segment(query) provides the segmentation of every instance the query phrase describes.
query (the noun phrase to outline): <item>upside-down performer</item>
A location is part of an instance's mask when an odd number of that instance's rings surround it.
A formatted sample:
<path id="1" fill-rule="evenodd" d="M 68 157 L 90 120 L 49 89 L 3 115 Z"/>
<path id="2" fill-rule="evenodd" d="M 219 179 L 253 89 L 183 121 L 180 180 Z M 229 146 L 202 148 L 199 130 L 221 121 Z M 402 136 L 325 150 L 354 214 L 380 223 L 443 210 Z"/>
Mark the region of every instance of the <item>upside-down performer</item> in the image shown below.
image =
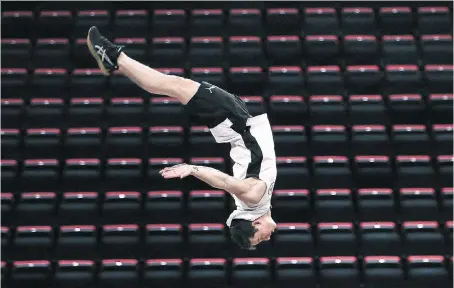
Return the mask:
<path id="1" fill-rule="evenodd" d="M 91 27 L 88 33 L 87 40 L 89 50 L 98 63 L 99 67 L 106 76 L 117 70 L 148 92 L 175 98 L 179 100 L 191 118 L 200 125 L 208 126 L 217 143 L 231 143 L 230 157 L 233 161 L 233 177 L 210 167 L 182 164 L 160 170 L 160 174 L 166 179 L 193 176 L 215 188 L 224 190 L 232 195 L 236 204 L 236 210 L 232 212 L 226 222 L 229 227 L 232 240 L 245 249 L 252 249 L 261 242 L 269 240 L 276 226 L 271 216 L 271 198 L 277 173 L 273 136 L 267 114 L 252 117 L 249 113 L 245 104 L 240 98 L 218 87 L 206 82 L 199 83 L 192 80 L 176 76 L 163 74 L 128 57 L 124 52 L 125 46 L 114 44 L 100 34 L 96 27 Z"/>

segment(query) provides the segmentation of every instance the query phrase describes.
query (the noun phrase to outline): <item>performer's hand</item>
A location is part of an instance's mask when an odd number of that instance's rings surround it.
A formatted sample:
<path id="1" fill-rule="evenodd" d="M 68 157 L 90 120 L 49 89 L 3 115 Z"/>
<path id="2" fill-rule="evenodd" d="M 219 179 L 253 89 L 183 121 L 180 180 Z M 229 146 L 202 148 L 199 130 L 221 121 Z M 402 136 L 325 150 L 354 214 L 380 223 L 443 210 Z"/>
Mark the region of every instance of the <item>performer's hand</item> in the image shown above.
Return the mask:
<path id="1" fill-rule="evenodd" d="M 190 175 L 193 169 L 193 167 L 194 166 L 183 163 L 184 164 L 179 164 L 174 166 L 165 168 L 160 171 L 161 176 L 166 179 L 175 178 L 179 178 L 181 179 L 186 177 Z"/>

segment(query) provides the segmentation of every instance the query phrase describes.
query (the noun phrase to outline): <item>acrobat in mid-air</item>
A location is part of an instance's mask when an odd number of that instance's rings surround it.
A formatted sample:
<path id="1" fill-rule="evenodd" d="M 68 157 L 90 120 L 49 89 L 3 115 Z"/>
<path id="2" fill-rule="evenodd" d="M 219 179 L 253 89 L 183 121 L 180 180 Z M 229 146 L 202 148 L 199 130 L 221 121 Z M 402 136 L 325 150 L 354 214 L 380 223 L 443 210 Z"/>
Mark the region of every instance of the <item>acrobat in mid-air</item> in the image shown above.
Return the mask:
<path id="1" fill-rule="evenodd" d="M 163 74 L 128 57 L 125 52 L 125 46 L 117 45 L 102 36 L 96 27 L 91 27 L 88 33 L 87 40 L 89 50 L 98 63 L 99 67 L 107 77 L 116 69 L 129 78 L 143 89 L 151 93 L 175 98 L 179 100 L 190 117 L 197 124 L 207 126 L 217 143 L 231 143 L 230 157 L 233 161 L 233 176 L 209 167 L 182 164 L 160 170 L 160 174 L 166 179 L 193 176 L 215 188 L 224 190 L 232 195 L 236 204 L 236 209 L 230 215 L 226 222 L 229 227 L 232 240 L 244 249 L 254 249 L 260 242 L 269 240 L 276 226 L 271 216 L 271 199 L 277 172 L 273 136 L 267 113 L 252 117 L 249 113 L 245 104 L 240 98 L 218 87 L 206 82 L 199 83 L 192 80 L 176 76 Z"/>

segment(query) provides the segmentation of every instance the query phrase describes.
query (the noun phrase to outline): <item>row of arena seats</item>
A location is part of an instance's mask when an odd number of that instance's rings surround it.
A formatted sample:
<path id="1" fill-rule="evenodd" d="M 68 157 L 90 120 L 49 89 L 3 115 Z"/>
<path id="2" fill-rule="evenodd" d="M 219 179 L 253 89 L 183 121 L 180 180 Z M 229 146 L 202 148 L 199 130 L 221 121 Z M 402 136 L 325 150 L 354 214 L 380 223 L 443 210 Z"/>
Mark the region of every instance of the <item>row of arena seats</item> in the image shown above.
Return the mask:
<path id="1" fill-rule="evenodd" d="M 234 202 L 225 192 L 213 190 L 203 191 L 189 191 L 186 195 L 179 191 L 151 191 L 143 194 L 131 191 L 87 192 L 67 192 L 63 193 L 47 192 L 1 193 L 2 223 L 7 226 L 28 225 L 88 225 L 128 223 L 200 223 L 223 222 L 234 208 Z M 437 190 L 431 188 L 403 188 L 393 193 L 392 189 L 376 188 L 359 189 L 354 193 L 348 189 L 321 189 L 311 192 L 302 189 L 276 190 L 272 197 L 272 213 L 277 222 L 287 222 L 310 221 L 316 222 L 389 221 L 452 221 L 453 207 L 453 188 L 445 188 Z"/>
<path id="2" fill-rule="evenodd" d="M 161 10 L 154 10 L 151 14 L 146 10 L 118 10 L 112 13 L 106 10 L 92 10 L 78 11 L 74 14 L 69 10 L 51 11 L 41 11 L 37 14 L 30 11 L 2 11 L 2 34 L 7 37 L 28 36 L 34 35 L 41 36 L 66 36 L 72 33 L 77 36 L 85 36 L 90 26 L 95 25 L 106 31 L 114 31 L 115 35 L 128 37 L 154 35 L 199 35 L 204 36 L 217 35 L 221 32 L 230 35 L 243 35 L 247 33 L 251 35 L 280 34 L 287 32 L 302 33 L 310 35 L 325 34 L 333 35 L 345 33 L 350 34 L 354 33 L 365 34 L 382 32 L 395 34 L 412 33 L 415 26 L 419 34 L 452 33 L 452 11 L 447 7 L 440 6 L 436 7 L 420 7 L 414 12 L 408 7 L 381 7 L 376 16 L 373 8 L 343 8 L 339 13 L 333 8 L 306 8 L 301 12 L 296 8 L 284 9 L 269 9 L 263 12 L 258 9 L 231 9 L 225 12 L 220 9 L 194 10 L 187 12 L 181 9 Z"/>
<path id="3" fill-rule="evenodd" d="M 155 259 L 140 261 L 133 259 L 107 259 L 94 262 L 90 260 L 63 260 L 52 263 L 48 261 L 15 261 L 11 263 L 2 262 L 2 279 L 8 279 L 13 287 L 35 288 L 48 287 L 56 288 L 95 287 L 106 288 L 129 287 L 133 288 L 168 287 L 227 287 L 246 288 L 271 287 L 287 288 L 296 287 L 302 283 L 310 287 L 331 288 L 346 288 L 363 287 L 386 288 L 392 287 L 407 288 L 425 288 L 429 287 L 446 288 L 452 286 L 452 258 L 446 260 L 443 256 L 431 255 L 413 256 L 404 259 L 396 256 L 370 256 L 360 260 L 354 257 L 342 256 L 322 257 L 318 259 L 306 257 L 281 257 L 274 260 L 267 258 L 235 258 L 231 260 L 220 258 L 199 259 L 195 258 L 186 261 L 182 259 Z"/>
<path id="4" fill-rule="evenodd" d="M 356 230 L 355 225 L 347 222 L 319 223 L 313 230 L 308 223 L 279 223 L 271 241 L 260 244 L 255 251 L 239 250 L 230 240 L 224 224 L 189 224 L 187 229 L 179 224 L 150 224 L 144 225 L 128 224 L 105 225 L 98 228 L 92 225 L 59 226 L 54 229 L 50 226 L 19 226 L 15 228 L 2 227 L 2 260 L 11 260 L 78 259 L 74 257 L 85 259 L 114 258 L 140 258 L 149 255 L 156 257 L 219 257 L 239 257 L 246 255 L 253 257 L 274 256 L 278 257 L 303 256 L 313 256 L 388 255 L 392 256 L 446 254 L 452 253 L 453 228 L 451 221 L 442 226 L 436 222 L 417 222 L 403 222 L 401 226 L 391 222 L 361 222 Z"/>
<path id="5" fill-rule="evenodd" d="M 250 113 L 254 116 L 267 113 L 272 125 L 348 125 L 372 125 L 371 130 L 378 131 L 385 129 L 379 125 L 389 125 L 396 124 L 403 125 L 452 124 L 453 114 L 453 94 L 432 94 L 425 96 L 418 94 L 394 94 L 389 96 L 375 95 L 351 95 L 345 98 L 338 95 L 315 96 L 307 97 L 293 95 L 281 96 L 271 96 L 267 99 L 260 96 L 249 96 L 241 97 L 245 102 Z M 52 128 L 83 128 L 134 127 L 179 126 L 166 132 L 179 133 L 181 126 L 188 128 L 195 124 L 185 115 L 183 107 L 177 99 L 162 97 L 148 98 L 131 97 L 127 98 L 116 97 L 104 100 L 103 98 L 71 98 L 67 100 L 59 98 L 33 98 L 29 99 L 9 98 L 4 96 L 1 100 L 2 113 L 1 117 L 3 129 Z M 198 133 L 207 133 L 206 128 L 196 127 L 193 132 Z M 436 126 L 430 131 L 443 130 L 445 126 Z M 354 131 L 367 130 L 357 126 Z M 156 127 L 154 132 L 159 133 L 161 129 Z M 296 127 L 296 132 L 302 129 Z"/>
<path id="6" fill-rule="evenodd" d="M 21 131 L 17 129 L 0 129 L 2 153 L 2 159 L 71 158 L 110 157 L 137 157 L 141 158 L 152 157 L 180 157 L 185 158 L 189 151 L 192 157 L 222 157 L 227 156 L 225 146 L 221 146 L 214 141 L 208 128 L 203 126 L 194 126 L 186 131 L 180 126 L 155 126 L 147 129 L 139 127 L 111 127 L 107 129 L 95 128 L 71 128 L 64 130 L 53 128 L 32 128 Z M 316 125 L 306 130 L 304 126 L 272 126 L 276 153 L 277 157 L 294 156 L 321 156 L 326 155 L 328 150 L 330 155 L 428 155 L 448 155 L 453 153 L 453 125 L 441 125 L 437 124 L 430 127 L 422 125 L 394 125 L 387 129 L 383 126 L 377 125 L 356 125 L 348 129 L 342 125 L 330 126 Z M 356 165 L 371 161 L 375 156 L 370 156 L 370 160 L 366 157 L 359 157 L 355 159 Z M 389 159 L 376 157 L 375 161 L 389 162 Z M 418 142 L 417 147 L 413 144 Z"/>
<path id="7" fill-rule="evenodd" d="M 201 189 L 210 190 L 210 186 L 201 181 L 192 178 L 178 179 L 163 179 L 159 172 L 163 168 L 182 163 L 184 159 L 178 158 L 151 158 L 147 160 L 136 158 L 111 158 L 104 160 L 96 158 L 84 159 L 78 158 L 61 161 L 54 159 L 28 159 L 21 161 L 6 159 L 0 160 L 2 187 L 4 191 L 52 191 L 62 189 L 68 191 L 93 191 L 90 189 L 113 190 L 111 189 L 148 191 L 150 186 L 155 190 L 178 190 L 188 187 L 196 190 Z M 442 155 L 432 158 L 426 155 L 399 155 L 391 159 L 386 156 L 370 156 L 358 157 L 351 163 L 346 156 L 316 156 L 312 158 L 300 157 L 277 157 L 277 176 L 276 189 L 314 188 L 319 189 L 386 187 L 406 188 L 411 187 L 453 187 L 453 155 Z M 194 165 L 202 165 L 226 172 L 227 166 L 223 158 L 212 158 L 191 158 L 188 162 Z"/>
<path id="8" fill-rule="evenodd" d="M 266 73 L 261 67 L 232 67 L 226 72 L 221 68 L 192 68 L 189 78 L 199 82 L 205 81 L 238 95 L 263 95 L 267 98 L 272 95 L 301 95 L 301 93 L 311 95 L 344 95 L 348 90 L 348 94 L 377 94 L 377 90 L 386 95 L 410 93 L 452 93 L 453 77 L 453 65 L 426 65 L 422 71 L 415 65 L 388 65 L 384 71 L 380 70 L 378 66 L 349 66 L 346 71 L 342 71 L 338 66 L 310 66 L 303 70 L 299 66 L 283 67 L 270 67 Z M 17 97 L 50 97 L 54 95 L 63 98 L 69 95 L 73 97 L 91 97 L 112 95 L 117 96 L 132 96 L 149 95 L 146 91 L 137 86 L 125 76 L 117 73 L 110 79 L 104 76 L 97 70 L 77 69 L 69 73 L 64 69 L 35 69 L 30 75 L 26 69 L 16 68 L 3 68 L 1 72 L 2 86 L 2 94 L 8 98 Z M 184 69 L 161 69 L 164 73 L 181 76 L 185 76 Z"/>
<path id="9" fill-rule="evenodd" d="M 346 35 L 342 41 L 335 35 L 312 35 L 301 39 L 297 36 L 268 36 L 265 40 L 255 36 L 236 36 L 230 37 L 224 41 L 222 37 L 193 37 L 187 40 L 180 37 L 156 37 L 151 39 L 149 45 L 145 38 L 113 38 L 114 43 L 127 45 L 125 52 L 134 59 L 148 64 L 154 67 L 205 67 L 228 66 L 242 66 L 293 65 L 302 61 L 310 65 L 334 65 L 339 64 L 354 65 L 381 64 L 385 65 L 398 64 L 447 64 L 452 63 L 452 35 L 423 35 L 417 41 L 413 35 L 385 35 L 378 39 L 372 35 Z M 2 56 L 2 66 L 12 68 L 38 67 L 55 68 L 68 68 L 72 66 L 82 68 L 96 68 L 96 63 L 89 55 L 85 38 L 78 38 L 72 43 L 68 38 L 40 38 L 35 41 L 28 39 L 2 38 L 1 42 Z"/>

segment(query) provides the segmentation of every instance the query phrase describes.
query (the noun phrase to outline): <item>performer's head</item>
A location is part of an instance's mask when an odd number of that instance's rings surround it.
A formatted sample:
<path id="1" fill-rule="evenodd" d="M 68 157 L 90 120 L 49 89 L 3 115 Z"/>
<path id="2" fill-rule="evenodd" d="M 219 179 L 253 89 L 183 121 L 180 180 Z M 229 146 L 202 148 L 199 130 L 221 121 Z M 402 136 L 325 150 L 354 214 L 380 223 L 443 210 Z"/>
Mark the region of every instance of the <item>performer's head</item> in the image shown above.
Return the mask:
<path id="1" fill-rule="evenodd" d="M 230 231 L 231 237 L 233 241 L 243 249 L 254 250 L 256 245 L 263 241 L 267 241 L 270 240 L 271 235 L 274 231 L 276 227 L 276 224 L 269 213 L 268 213 L 253 221 L 251 221 L 240 219 L 234 219 L 231 224 Z"/>

